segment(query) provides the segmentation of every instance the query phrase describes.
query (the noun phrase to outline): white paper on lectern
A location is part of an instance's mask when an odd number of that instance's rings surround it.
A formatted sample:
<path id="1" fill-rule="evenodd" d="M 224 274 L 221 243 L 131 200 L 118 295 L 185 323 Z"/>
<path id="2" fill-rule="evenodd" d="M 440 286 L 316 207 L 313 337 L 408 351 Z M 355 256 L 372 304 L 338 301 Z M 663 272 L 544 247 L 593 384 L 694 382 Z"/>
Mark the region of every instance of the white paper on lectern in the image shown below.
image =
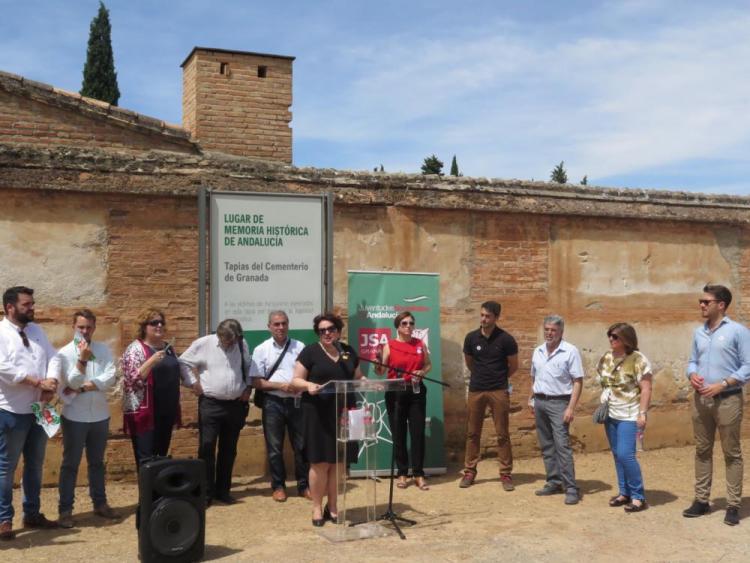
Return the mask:
<path id="1" fill-rule="evenodd" d="M 348 411 L 348 423 L 349 425 L 348 440 L 365 440 L 365 416 L 366 412 L 364 408 L 354 409 Z"/>

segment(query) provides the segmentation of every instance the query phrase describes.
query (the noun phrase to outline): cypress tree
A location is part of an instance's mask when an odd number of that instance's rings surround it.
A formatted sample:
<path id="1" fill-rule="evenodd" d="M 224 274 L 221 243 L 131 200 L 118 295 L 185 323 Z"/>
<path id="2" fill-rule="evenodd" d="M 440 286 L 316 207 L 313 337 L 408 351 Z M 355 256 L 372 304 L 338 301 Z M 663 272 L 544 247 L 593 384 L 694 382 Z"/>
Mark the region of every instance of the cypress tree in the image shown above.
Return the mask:
<path id="1" fill-rule="evenodd" d="M 433 153 L 431 156 L 425 158 L 421 167 L 422 174 L 428 175 L 429 174 L 434 174 L 442 176 L 443 162 L 437 158 Z"/>
<path id="2" fill-rule="evenodd" d="M 568 180 L 567 174 L 564 168 L 564 161 L 561 161 L 553 170 L 551 174 L 551 181 L 556 182 L 562 184 L 567 184 Z"/>
<path id="3" fill-rule="evenodd" d="M 87 51 L 87 56 L 83 72 L 83 81 L 80 95 L 93 98 L 115 105 L 119 102 L 120 92 L 118 87 L 111 41 L 111 27 L 109 19 L 109 12 L 101 1 L 98 12 L 91 22 Z"/>
<path id="4" fill-rule="evenodd" d="M 456 156 L 454 155 L 452 159 L 452 161 L 450 171 L 450 175 L 453 176 L 459 176 L 459 168 L 458 168 Z"/>

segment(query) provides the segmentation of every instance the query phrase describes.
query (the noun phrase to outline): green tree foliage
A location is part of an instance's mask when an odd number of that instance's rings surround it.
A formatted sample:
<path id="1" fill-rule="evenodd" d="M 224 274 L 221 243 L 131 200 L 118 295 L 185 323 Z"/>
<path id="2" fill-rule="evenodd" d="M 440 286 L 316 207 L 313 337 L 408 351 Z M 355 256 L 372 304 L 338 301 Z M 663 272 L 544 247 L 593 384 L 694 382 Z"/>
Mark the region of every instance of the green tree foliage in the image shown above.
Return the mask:
<path id="1" fill-rule="evenodd" d="M 450 171 L 450 175 L 453 176 L 460 176 L 459 170 L 456 157 L 455 154 L 452 159 L 452 161 Z"/>
<path id="2" fill-rule="evenodd" d="M 429 157 L 425 158 L 422 166 L 421 167 L 422 174 L 434 174 L 442 176 L 443 175 L 442 171 L 444 163 L 440 160 L 433 154 Z"/>
<path id="3" fill-rule="evenodd" d="M 109 19 L 109 12 L 101 1 L 98 12 L 91 22 L 87 51 L 87 56 L 83 72 L 83 81 L 80 95 L 93 98 L 115 105 L 119 102 L 120 92 L 118 87 L 111 41 L 111 27 Z"/>
<path id="4" fill-rule="evenodd" d="M 564 167 L 564 161 L 561 161 L 553 170 L 551 173 L 551 181 L 562 184 L 566 184 L 568 181 L 567 173 Z"/>
<path id="5" fill-rule="evenodd" d="M 588 185 L 588 183 L 587 174 L 586 176 L 585 174 L 580 183 L 580 184 L 586 186 L 584 185 Z"/>

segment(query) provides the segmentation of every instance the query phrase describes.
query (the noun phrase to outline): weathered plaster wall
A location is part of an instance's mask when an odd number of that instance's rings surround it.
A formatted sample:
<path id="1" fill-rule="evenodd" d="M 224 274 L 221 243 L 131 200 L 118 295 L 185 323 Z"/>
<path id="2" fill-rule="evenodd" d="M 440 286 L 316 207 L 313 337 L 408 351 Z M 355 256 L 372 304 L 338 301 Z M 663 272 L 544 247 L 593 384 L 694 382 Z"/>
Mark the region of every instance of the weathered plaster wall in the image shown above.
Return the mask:
<path id="1" fill-rule="evenodd" d="M 5 221 L 1 248 L 12 258 L 3 282 L 37 285 L 38 317 L 58 346 L 69 337 L 69 317 L 76 306 L 93 303 L 99 317 L 100 332 L 118 353 L 132 339 L 133 319 L 142 306 L 153 305 L 165 308 L 178 350 L 184 349 L 197 333 L 197 187 L 266 192 L 335 193 L 334 298 L 338 310 L 346 311 L 346 271 L 356 269 L 440 272 L 444 378 L 453 386 L 445 392 L 445 421 L 449 459 L 461 460 L 465 419 L 466 374 L 461 353 L 464 334 L 476 327 L 480 302 L 495 298 L 503 304 L 502 325 L 516 336 L 520 346 L 521 368 L 514 381 L 512 435 L 517 455 L 535 455 L 536 445 L 532 419 L 526 408 L 530 351 L 541 340 L 540 319 L 554 311 L 567 318 L 566 337 L 582 349 L 588 375 L 583 404 L 572 432 L 578 449 L 604 448 L 603 433 L 588 418 L 597 390 L 591 377 L 596 360 L 606 349 L 605 327 L 618 320 L 633 322 L 656 371 L 655 406 L 646 440 L 652 446 L 686 443 L 690 438 L 687 390 L 683 376 L 692 330 L 698 321 L 696 298 L 706 280 L 730 284 L 737 294 L 731 313 L 742 321 L 748 318 L 746 281 L 750 264 L 747 199 L 687 195 L 562 188 L 555 193 L 547 184 L 461 179 L 450 181 L 414 176 L 390 176 L 301 169 L 211 155 L 185 157 L 169 153 L 150 153 L 141 158 L 109 152 L 37 150 L 0 145 L 0 192 L 6 205 L 0 216 Z M 238 472 L 259 472 L 263 467 L 263 445 L 256 416 L 243 433 Z M 133 476 L 131 444 L 119 434 L 120 414 L 112 418 L 113 441 L 108 453 L 108 470 L 115 476 Z M 195 455 L 195 399 L 184 394 L 186 428 L 175 435 L 174 450 L 177 455 Z M 55 258 L 83 277 L 91 270 L 91 287 L 82 292 L 69 287 L 77 282 L 43 261 Z M 492 444 L 491 424 L 486 425 L 485 446 Z M 55 463 L 50 460 L 48 479 L 54 479 Z M 53 440 L 51 460 L 58 454 Z"/>

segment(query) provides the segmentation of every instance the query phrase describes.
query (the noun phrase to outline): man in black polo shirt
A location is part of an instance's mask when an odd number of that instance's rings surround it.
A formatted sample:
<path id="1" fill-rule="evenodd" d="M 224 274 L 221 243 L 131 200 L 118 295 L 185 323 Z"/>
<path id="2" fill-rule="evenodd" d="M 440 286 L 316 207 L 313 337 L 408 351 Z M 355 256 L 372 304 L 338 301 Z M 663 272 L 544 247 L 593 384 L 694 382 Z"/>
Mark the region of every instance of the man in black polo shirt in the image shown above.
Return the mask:
<path id="1" fill-rule="evenodd" d="M 471 486 L 475 480 L 480 454 L 480 440 L 486 407 L 489 405 L 497 435 L 500 478 L 504 491 L 514 491 L 512 480 L 512 453 L 509 432 L 509 419 L 510 403 L 508 387 L 508 380 L 518 369 L 518 347 L 514 338 L 496 325 L 501 309 L 500 304 L 494 301 L 487 301 L 481 305 L 480 329 L 468 333 L 465 339 L 463 352 L 466 365 L 470 372 L 470 380 L 467 407 L 468 412 L 466 449 L 464 475 L 459 486 L 465 488 Z"/>

